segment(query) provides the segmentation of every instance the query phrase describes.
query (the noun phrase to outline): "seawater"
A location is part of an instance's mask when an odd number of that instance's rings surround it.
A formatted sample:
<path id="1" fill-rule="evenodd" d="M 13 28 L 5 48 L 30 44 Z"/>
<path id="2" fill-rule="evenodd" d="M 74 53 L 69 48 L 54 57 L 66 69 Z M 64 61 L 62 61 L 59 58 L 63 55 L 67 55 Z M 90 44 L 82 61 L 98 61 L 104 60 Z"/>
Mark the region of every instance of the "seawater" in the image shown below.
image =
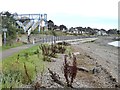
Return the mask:
<path id="1" fill-rule="evenodd" d="M 120 41 L 116 41 L 112 42 L 108 43 L 108 44 L 116 47 L 120 47 Z"/>

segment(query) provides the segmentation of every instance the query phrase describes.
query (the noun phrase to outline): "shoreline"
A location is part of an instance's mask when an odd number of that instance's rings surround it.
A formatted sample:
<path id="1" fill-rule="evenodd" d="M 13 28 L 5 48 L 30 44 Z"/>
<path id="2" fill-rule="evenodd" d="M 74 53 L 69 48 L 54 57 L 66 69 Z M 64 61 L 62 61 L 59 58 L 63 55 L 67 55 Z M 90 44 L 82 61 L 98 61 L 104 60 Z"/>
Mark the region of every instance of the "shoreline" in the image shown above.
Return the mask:
<path id="1" fill-rule="evenodd" d="M 94 65 L 99 64 L 97 65 L 101 66 L 101 68 L 105 70 L 104 74 L 102 74 L 100 75 L 104 77 L 103 81 L 102 79 L 98 82 L 108 82 L 104 80 L 106 75 L 107 78 L 108 77 L 112 77 L 112 80 L 113 78 L 116 82 L 117 84 L 118 82 L 118 50 L 119 48 L 112 46 L 111 46 L 107 44 L 109 41 L 113 41 L 112 40 L 111 38 L 113 37 L 101 37 L 99 38 L 95 41 L 94 42 L 80 43 L 72 45 L 72 46 L 75 50 L 76 51 L 80 52 L 82 56 L 83 52 L 84 53 L 86 54 L 83 56 L 83 60 L 84 58 L 83 62 L 89 64 L 94 63 Z M 87 55 L 88 57 L 89 55 L 90 59 L 85 59 L 87 60 L 84 59 Z M 84 66 L 88 68 L 90 68 L 81 63 L 79 63 L 79 64 Z M 105 85 L 104 83 L 105 87 L 107 87 L 106 84 Z M 80 56 L 79 54 L 78 57 Z M 81 59 L 82 59 L 82 58 L 78 58 Z M 113 83 L 112 81 L 111 83 Z M 106 74 L 105 73 L 106 71 Z M 98 75 L 99 77 L 99 74 Z"/>

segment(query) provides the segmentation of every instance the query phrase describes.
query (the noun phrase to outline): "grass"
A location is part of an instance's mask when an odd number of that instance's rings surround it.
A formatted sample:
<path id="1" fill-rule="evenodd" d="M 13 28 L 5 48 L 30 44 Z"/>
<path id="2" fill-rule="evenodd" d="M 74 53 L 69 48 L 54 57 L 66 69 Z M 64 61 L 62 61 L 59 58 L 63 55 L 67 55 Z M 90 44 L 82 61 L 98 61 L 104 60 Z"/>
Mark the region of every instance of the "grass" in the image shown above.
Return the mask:
<path id="1" fill-rule="evenodd" d="M 66 48 L 65 54 L 69 54 L 68 55 L 72 52 L 72 48 L 73 47 L 69 46 L 64 47 Z"/>
<path id="2" fill-rule="evenodd" d="M 40 50 L 38 45 L 36 46 L 34 46 L 28 49 L 23 50 L 11 56 L 6 58 L 0 62 L 0 72 L 1 70 L 3 74 L 1 74 L 0 75 L 2 75 L 3 81 L 2 79 L 2 84 L 0 84 L 0 88 L 11 88 L 9 87 L 17 88 L 22 86 L 23 85 L 27 85 L 33 83 L 36 78 L 37 75 L 44 72 L 45 65 L 43 59 L 42 51 Z M 66 50 L 67 49 L 65 53 L 67 54 L 72 51 L 70 46 L 66 46 Z M 38 58 L 38 54 L 36 53 L 39 48 L 39 56 Z M 26 70 L 25 70 L 24 66 L 24 62 L 25 63 L 27 70 Z M 31 80 L 32 81 L 29 81 L 28 76 L 29 75 L 29 76 Z M 27 76 L 26 72 L 27 71 L 28 75 Z"/>
<path id="3" fill-rule="evenodd" d="M 43 31 L 45 32 L 41 31 L 40 34 L 45 35 L 53 35 L 53 34 L 52 31 L 53 30 L 49 30 L 47 31 Z M 54 31 L 53 32 L 55 32 L 56 36 L 63 36 L 67 34 L 61 31 Z"/>
<path id="4" fill-rule="evenodd" d="M 38 46 L 34 46 L 30 48 L 19 52 L 1 61 L 0 64 L 1 65 L 0 67 L 2 67 L 3 77 L 4 81 L 3 79 L 4 82 L 2 82 L 2 88 L 10 88 L 12 85 L 12 87 L 16 87 L 17 88 L 23 84 L 28 84 L 32 83 L 28 81 L 28 78 L 26 74 L 25 75 L 24 62 L 26 65 L 28 74 L 32 81 L 34 81 L 35 77 L 36 79 L 36 74 L 41 72 L 43 71 L 44 63 L 42 60 L 42 56 L 41 53 L 39 59 L 36 53 L 35 55 L 35 53 L 38 48 Z M 25 54 L 28 53 L 28 57 L 26 59 Z M 19 55 L 19 59 L 17 59 L 18 57 L 18 53 Z"/>
<path id="5" fill-rule="evenodd" d="M 8 45 L 2 45 L 2 49 L 3 51 L 8 49 L 13 48 L 24 45 L 22 42 L 17 42 L 15 43 L 11 44 L 13 45 L 6 44 Z"/>
<path id="6" fill-rule="evenodd" d="M 2 46 L 0 46 L 0 51 L 2 51 Z"/>

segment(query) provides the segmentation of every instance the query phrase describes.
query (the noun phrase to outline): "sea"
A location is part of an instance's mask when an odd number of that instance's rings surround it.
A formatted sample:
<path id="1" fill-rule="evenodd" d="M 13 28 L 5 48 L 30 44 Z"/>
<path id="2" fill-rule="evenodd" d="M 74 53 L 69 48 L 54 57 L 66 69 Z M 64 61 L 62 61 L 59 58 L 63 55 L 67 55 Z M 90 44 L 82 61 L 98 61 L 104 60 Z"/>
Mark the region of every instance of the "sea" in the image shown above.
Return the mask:
<path id="1" fill-rule="evenodd" d="M 120 47 L 120 41 L 112 41 L 114 42 L 109 42 L 108 44 L 116 47 Z"/>

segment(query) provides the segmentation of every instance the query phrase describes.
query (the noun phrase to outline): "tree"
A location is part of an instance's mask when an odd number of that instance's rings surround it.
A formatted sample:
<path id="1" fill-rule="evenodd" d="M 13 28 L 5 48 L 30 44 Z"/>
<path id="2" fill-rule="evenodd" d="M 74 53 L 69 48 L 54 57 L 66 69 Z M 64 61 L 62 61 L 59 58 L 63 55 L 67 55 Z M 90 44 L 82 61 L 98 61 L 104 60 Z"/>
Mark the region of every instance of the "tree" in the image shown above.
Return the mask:
<path id="1" fill-rule="evenodd" d="M 54 30 L 59 28 L 59 26 L 55 25 L 54 26 Z"/>
<path id="2" fill-rule="evenodd" d="M 7 16 L 7 17 L 11 17 L 12 14 L 10 12 L 6 11 L 7 12 L 1 12 L 1 14 Z"/>
<path id="3" fill-rule="evenodd" d="M 109 29 L 107 32 L 107 34 L 117 34 L 117 29 Z"/>
<path id="4" fill-rule="evenodd" d="M 53 30 L 54 28 L 54 22 L 51 20 L 49 20 L 48 23 L 48 28 L 49 30 Z"/>
<path id="5" fill-rule="evenodd" d="M 12 43 L 12 39 L 13 41 L 16 37 L 17 36 L 16 33 L 18 30 L 15 26 L 15 24 L 14 26 L 15 21 L 12 14 L 7 11 L 5 12 L 1 12 L 2 22 L 2 28 L 7 28 L 8 32 L 7 30 L 7 41 L 8 43 Z M 2 33 L 2 37 L 3 39 L 3 35 Z"/>
<path id="6" fill-rule="evenodd" d="M 69 32 L 72 32 L 73 34 L 74 28 L 72 26 L 69 30 Z"/>
<path id="7" fill-rule="evenodd" d="M 120 30 L 117 30 L 117 34 L 120 34 Z"/>
<path id="8" fill-rule="evenodd" d="M 68 28 L 66 26 L 62 24 L 62 25 L 59 26 L 60 30 L 66 29 L 65 30 Z"/>
<path id="9" fill-rule="evenodd" d="M 93 28 L 89 27 L 87 27 L 87 31 L 88 31 L 90 35 L 94 35 L 96 32 Z"/>

